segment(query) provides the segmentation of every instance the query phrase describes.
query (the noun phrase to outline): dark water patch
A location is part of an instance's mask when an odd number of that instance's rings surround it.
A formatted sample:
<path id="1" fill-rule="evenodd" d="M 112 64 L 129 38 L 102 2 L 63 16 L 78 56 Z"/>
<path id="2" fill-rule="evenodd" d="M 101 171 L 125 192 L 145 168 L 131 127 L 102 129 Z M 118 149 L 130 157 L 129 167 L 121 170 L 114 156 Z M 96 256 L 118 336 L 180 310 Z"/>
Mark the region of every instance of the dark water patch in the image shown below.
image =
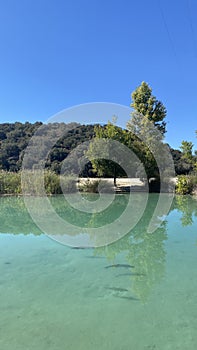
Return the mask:
<path id="1" fill-rule="evenodd" d="M 85 249 L 85 247 L 71 247 L 71 249 L 80 250 L 81 249 Z"/>
<path id="2" fill-rule="evenodd" d="M 105 287 L 105 289 L 106 289 L 119 292 L 128 292 L 128 289 L 119 287 Z"/>
<path id="3" fill-rule="evenodd" d="M 119 268 L 117 267 L 124 268 L 134 268 L 135 266 L 127 264 L 114 264 L 106 266 L 105 267 L 106 269 L 111 268 Z"/>
<path id="4" fill-rule="evenodd" d="M 91 249 L 93 249 L 91 247 L 87 247 L 79 246 L 80 247 L 77 246 L 75 247 L 70 247 L 71 249 L 78 250 Z"/>
<path id="5" fill-rule="evenodd" d="M 135 301 L 139 301 L 139 299 L 135 297 L 131 296 L 116 295 L 113 296 L 119 298 L 123 299 Z"/>

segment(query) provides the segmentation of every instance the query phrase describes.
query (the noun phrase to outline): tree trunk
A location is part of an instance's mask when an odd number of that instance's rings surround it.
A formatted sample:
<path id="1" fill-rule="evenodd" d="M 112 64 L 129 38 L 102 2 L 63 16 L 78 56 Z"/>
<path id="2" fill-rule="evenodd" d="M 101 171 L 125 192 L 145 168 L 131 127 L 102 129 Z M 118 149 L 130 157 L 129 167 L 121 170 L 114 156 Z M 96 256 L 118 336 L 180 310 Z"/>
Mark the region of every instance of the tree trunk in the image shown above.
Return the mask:
<path id="1" fill-rule="evenodd" d="M 117 187 L 116 178 L 116 166 L 114 164 L 114 187 Z"/>

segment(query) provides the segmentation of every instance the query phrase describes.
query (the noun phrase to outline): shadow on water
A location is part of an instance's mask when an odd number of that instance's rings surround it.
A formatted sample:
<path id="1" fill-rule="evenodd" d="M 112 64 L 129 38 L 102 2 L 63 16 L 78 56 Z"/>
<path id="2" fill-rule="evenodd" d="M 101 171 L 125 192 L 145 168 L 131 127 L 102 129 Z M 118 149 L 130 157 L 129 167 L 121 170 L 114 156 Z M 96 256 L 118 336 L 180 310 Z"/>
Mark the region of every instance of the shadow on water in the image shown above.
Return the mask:
<path id="1" fill-rule="evenodd" d="M 105 266 L 106 269 L 111 268 L 134 268 L 135 266 L 127 264 L 122 264 L 118 263 L 120 264 L 114 264 Z"/>
<path id="2" fill-rule="evenodd" d="M 105 287 L 105 289 L 110 290 L 117 292 L 128 292 L 128 289 L 119 287 Z"/>
<path id="3" fill-rule="evenodd" d="M 129 296 L 127 296 L 115 295 L 116 298 L 119 298 L 132 301 L 139 301 L 139 299 L 135 297 Z"/>

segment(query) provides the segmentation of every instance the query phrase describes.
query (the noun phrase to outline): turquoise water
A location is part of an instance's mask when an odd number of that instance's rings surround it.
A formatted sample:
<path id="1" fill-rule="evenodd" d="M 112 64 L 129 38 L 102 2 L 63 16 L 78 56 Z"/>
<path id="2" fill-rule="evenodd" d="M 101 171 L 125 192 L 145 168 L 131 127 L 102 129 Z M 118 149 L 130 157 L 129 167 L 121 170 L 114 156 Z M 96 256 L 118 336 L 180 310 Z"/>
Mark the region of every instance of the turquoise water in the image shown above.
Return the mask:
<path id="1" fill-rule="evenodd" d="M 26 210 L 22 198 L 0 198 L 0 349 L 5 350 L 63 350 L 99 350 L 151 350 L 155 349 L 162 350 L 195 350 L 197 345 L 197 271 L 196 267 L 197 255 L 197 200 L 189 196 L 175 197 L 168 215 L 160 227 L 152 235 L 146 231 L 157 201 L 157 195 L 150 195 L 146 211 L 138 223 L 128 234 L 118 241 L 105 247 L 90 249 L 75 249 L 59 244 L 42 233 L 32 221 Z M 127 203 L 127 195 L 118 195 L 116 203 L 107 216 L 120 215 L 123 203 Z M 51 199 L 59 215 L 64 215 L 68 208 L 62 209 L 63 197 L 59 196 Z M 90 221 L 80 217 L 85 226 Z M 94 225 L 99 225 L 97 219 Z M 69 220 L 73 220 L 72 214 Z"/>

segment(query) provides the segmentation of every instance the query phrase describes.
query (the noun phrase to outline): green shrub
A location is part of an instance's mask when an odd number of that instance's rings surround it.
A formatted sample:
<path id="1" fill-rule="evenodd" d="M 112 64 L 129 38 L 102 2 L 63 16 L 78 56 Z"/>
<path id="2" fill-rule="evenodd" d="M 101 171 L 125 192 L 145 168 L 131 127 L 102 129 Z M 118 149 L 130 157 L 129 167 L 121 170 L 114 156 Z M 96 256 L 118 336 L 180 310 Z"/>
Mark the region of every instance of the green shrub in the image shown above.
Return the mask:
<path id="1" fill-rule="evenodd" d="M 13 194 L 17 195 L 17 194 L 21 193 L 21 175 L 18 171 L 18 173 L 14 172 L 7 172 L 2 170 L 1 172 L 0 170 L 0 194 Z"/>
<path id="2" fill-rule="evenodd" d="M 98 186 L 100 182 L 100 180 L 96 180 L 92 181 L 89 179 L 87 179 L 83 184 L 79 184 L 79 190 L 85 192 L 98 193 Z"/>
<path id="3" fill-rule="evenodd" d="M 183 195 L 187 194 L 191 194 L 193 189 L 194 185 L 193 181 L 192 176 L 184 175 L 180 175 L 179 174 L 178 179 L 176 186 L 176 193 L 179 194 Z"/>
<path id="4" fill-rule="evenodd" d="M 60 194 L 62 193 L 60 183 L 60 179 L 59 175 L 58 175 L 54 172 L 48 170 L 44 172 L 44 179 L 46 194 Z"/>

